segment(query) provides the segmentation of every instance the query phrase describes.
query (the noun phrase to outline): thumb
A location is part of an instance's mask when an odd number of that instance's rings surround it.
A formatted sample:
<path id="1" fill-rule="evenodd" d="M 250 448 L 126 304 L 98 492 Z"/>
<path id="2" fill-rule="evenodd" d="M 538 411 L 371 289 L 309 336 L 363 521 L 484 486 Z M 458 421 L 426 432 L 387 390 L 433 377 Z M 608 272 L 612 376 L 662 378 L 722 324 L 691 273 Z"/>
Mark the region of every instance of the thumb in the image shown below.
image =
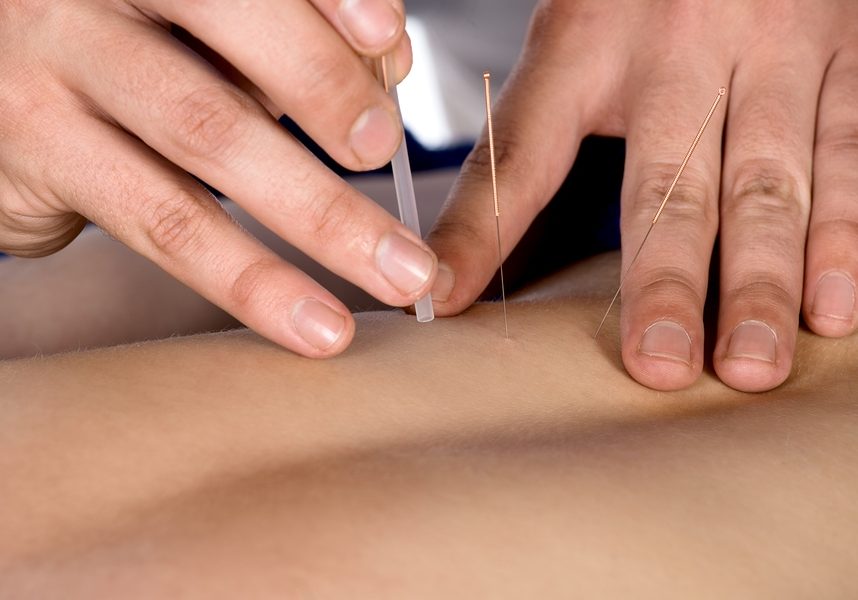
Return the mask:
<path id="1" fill-rule="evenodd" d="M 499 228 L 503 260 L 509 255 L 535 218 L 560 188 L 576 156 L 583 134 L 583 123 L 592 122 L 594 87 L 587 79 L 599 76 L 599 62 L 587 57 L 568 22 L 560 24 L 542 11 L 532 25 L 524 53 L 493 111 L 495 158 L 498 191 L 499 227 L 496 218 L 492 186 L 492 164 L 487 127 L 464 164 L 462 171 L 427 241 L 436 253 L 442 266 L 433 294 L 436 313 L 442 317 L 457 314 L 469 307 L 490 282 L 499 264 L 497 237 Z M 565 26 L 566 33 L 546 31 Z"/>

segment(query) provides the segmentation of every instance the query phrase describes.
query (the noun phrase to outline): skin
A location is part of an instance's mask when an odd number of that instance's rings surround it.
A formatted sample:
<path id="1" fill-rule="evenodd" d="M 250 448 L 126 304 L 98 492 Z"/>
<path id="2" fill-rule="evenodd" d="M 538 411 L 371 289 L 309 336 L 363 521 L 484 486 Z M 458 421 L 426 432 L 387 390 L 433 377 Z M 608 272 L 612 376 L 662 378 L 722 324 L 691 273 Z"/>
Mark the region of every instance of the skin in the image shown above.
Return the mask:
<path id="1" fill-rule="evenodd" d="M 610 319 L 606 337 L 593 343 L 592 332 L 619 268 L 616 255 L 594 259 L 527 291 L 511 305 L 512 340 L 503 340 L 500 306 L 480 304 L 460 317 L 423 326 L 401 313 L 366 313 L 357 317 L 362 334 L 349 352 L 328 362 L 305 360 L 244 331 L 1 364 L 0 481 L 5 483 L 0 525 L 0 597 L 219 597 L 412 598 L 463 597 L 853 597 L 858 518 L 855 383 L 855 338 L 834 343 L 800 332 L 795 376 L 777 391 L 751 396 L 726 388 L 710 371 L 686 391 L 668 394 L 645 389 L 623 375 L 616 343 L 618 323 Z"/>
<path id="2" fill-rule="evenodd" d="M 858 279 L 858 114 L 853 98 L 858 94 L 858 3 L 847 1 L 654 1 L 544 0 L 538 7 L 521 61 L 495 109 L 504 248 L 508 253 L 561 184 L 576 155 L 581 137 L 592 133 L 626 137 L 628 149 L 623 194 L 622 230 L 625 272 L 718 88 L 730 88 L 636 267 L 631 271 L 622 296 L 622 352 L 625 369 L 639 382 L 658 390 L 677 390 L 693 384 L 703 372 L 708 346 L 719 379 L 740 391 L 775 389 L 792 373 L 800 312 L 813 332 L 826 337 L 850 336 L 856 329 L 855 283 Z M 494 218 L 479 204 L 491 180 L 485 136 L 469 159 L 455 191 L 429 239 L 443 265 L 445 287 L 434 291 L 437 314 L 454 315 L 471 305 L 497 268 Z M 720 237 L 720 254 L 715 257 L 720 311 L 714 343 L 704 340 L 703 314 L 716 235 Z"/>
<path id="3" fill-rule="evenodd" d="M 437 264 L 433 252 L 389 214 L 327 170 L 276 123 L 275 116 L 287 113 L 335 159 L 350 169 L 367 170 L 387 163 L 402 140 L 395 107 L 362 59 L 393 54 L 397 79 L 405 76 L 411 63 L 410 46 L 404 31 L 404 8 L 400 0 L 263 0 L 246 11 L 246 3 L 221 0 L 188 3 L 162 0 L 20 0 L 0 4 L 0 215 L 0 251 L 24 257 L 45 256 L 67 245 L 89 220 L 270 340 L 307 356 L 324 357 L 342 352 L 354 334 L 354 323 L 347 309 L 335 296 L 242 230 L 191 175 L 201 178 L 230 196 L 276 234 L 385 303 L 405 307 L 431 288 Z"/>

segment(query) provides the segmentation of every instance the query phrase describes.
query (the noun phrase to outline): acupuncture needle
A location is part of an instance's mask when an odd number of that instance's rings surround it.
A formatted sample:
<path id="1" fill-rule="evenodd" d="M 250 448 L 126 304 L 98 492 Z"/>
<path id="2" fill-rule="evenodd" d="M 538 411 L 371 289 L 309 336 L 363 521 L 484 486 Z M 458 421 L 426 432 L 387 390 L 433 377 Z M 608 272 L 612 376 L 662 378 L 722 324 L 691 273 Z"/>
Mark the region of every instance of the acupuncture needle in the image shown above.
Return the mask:
<path id="1" fill-rule="evenodd" d="M 491 74 L 485 71 L 484 76 L 486 109 L 487 119 L 487 126 L 489 142 L 491 172 L 493 195 L 493 204 L 496 226 L 499 270 L 503 308 L 505 331 L 506 338 L 509 339 L 509 333 L 503 265 L 503 257 L 500 228 L 500 216 L 495 147 L 494 141 L 491 94 Z"/>
<path id="2" fill-rule="evenodd" d="M 700 141 L 722 99 L 727 94 L 727 89 L 723 86 L 719 90 L 707 115 L 697 133 L 662 201 L 643 239 L 625 273 L 622 277 L 618 288 L 593 337 L 597 338 L 621 292 L 628 278 L 653 230 L 663 213 L 665 208 Z"/>
<path id="3" fill-rule="evenodd" d="M 422 240 L 422 235 L 419 223 L 419 219 L 409 157 L 405 140 L 404 125 L 402 125 L 403 136 L 402 141 L 391 162 L 399 212 L 401 222 Z M 392 55 L 387 55 L 379 59 L 380 66 L 377 70 L 377 74 L 386 91 L 391 97 L 395 103 L 399 124 L 403 123 L 399 99 L 396 84 L 391 82 L 390 77 L 394 72 Z M 434 320 L 434 312 L 431 295 L 428 294 L 415 303 L 416 320 L 421 323 L 427 323 Z"/>

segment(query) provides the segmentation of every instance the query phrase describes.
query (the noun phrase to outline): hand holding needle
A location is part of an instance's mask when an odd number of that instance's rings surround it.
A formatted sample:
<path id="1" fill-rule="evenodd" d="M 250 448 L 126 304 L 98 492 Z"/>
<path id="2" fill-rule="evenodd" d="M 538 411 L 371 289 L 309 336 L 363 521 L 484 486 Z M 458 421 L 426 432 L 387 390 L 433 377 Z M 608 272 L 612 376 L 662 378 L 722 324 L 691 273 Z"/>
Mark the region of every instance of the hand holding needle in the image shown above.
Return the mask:
<path id="1" fill-rule="evenodd" d="M 686 168 L 722 98 L 726 95 L 727 89 L 723 87 L 719 91 L 708 113 L 696 135 L 661 203 L 643 239 L 625 273 L 622 277 L 618 288 L 593 337 L 597 338 L 621 292 L 628 276 L 635 265 L 656 224 L 659 220 L 678 182 Z"/>

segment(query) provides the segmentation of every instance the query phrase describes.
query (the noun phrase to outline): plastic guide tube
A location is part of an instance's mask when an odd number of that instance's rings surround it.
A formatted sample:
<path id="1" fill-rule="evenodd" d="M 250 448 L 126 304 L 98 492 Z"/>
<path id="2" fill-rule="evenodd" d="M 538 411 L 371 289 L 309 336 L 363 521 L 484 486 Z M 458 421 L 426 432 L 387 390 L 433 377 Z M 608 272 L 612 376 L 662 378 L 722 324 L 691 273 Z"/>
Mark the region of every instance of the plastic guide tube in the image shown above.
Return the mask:
<path id="1" fill-rule="evenodd" d="M 409 158 L 404 136 L 403 140 L 391 162 L 401 222 L 420 238 L 422 238 Z M 390 95 L 395 102 L 400 123 L 402 123 L 402 117 L 396 84 L 388 81 L 388 74 L 394 73 L 392 56 L 384 56 L 380 62 L 379 77 Z M 427 323 L 434 320 L 434 312 L 430 293 L 415 303 L 416 316 L 419 323 Z"/>

